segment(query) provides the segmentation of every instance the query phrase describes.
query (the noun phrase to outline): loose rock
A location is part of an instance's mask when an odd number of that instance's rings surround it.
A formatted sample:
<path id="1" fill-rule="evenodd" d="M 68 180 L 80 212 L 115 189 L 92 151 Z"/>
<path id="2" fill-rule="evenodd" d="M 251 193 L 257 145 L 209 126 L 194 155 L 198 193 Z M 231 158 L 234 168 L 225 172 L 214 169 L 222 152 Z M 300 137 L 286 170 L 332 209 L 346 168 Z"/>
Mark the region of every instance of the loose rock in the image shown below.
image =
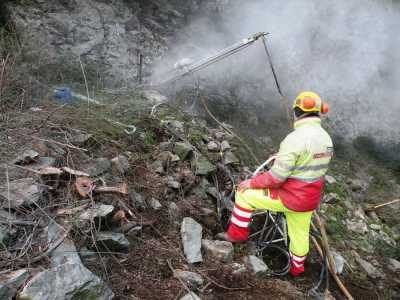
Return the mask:
<path id="1" fill-rule="evenodd" d="M 366 223 L 362 221 L 354 221 L 348 220 L 346 221 L 347 227 L 348 229 L 355 232 L 360 234 L 364 234 L 368 232 L 368 227 Z"/>
<path id="2" fill-rule="evenodd" d="M 184 297 L 180 298 L 180 300 L 200 300 L 202 299 L 198 297 L 195 293 L 191 292 L 191 293 L 186 294 Z"/>
<path id="3" fill-rule="evenodd" d="M 12 234 L 11 233 L 8 227 L 0 224 L 0 250 L 1 250 L 7 247 Z"/>
<path id="4" fill-rule="evenodd" d="M 176 143 L 175 143 L 173 151 L 176 155 L 178 155 L 181 160 L 185 160 L 193 150 L 193 146 L 185 142 L 178 142 Z"/>
<path id="5" fill-rule="evenodd" d="M 251 255 L 244 257 L 244 259 L 243 259 L 248 268 L 251 270 L 253 274 L 257 275 L 261 275 L 265 273 L 269 270 L 267 265 L 264 262 L 264 261 L 257 257 L 253 255 Z"/>
<path id="6" fill-rule="evenodd" d="M 124 174 L 130 169 L 129 161 L 128 160 L 125 156 L 121 155 L 119 155 L 111 160 L 111 162 L 115 168 L 119 173 Z"/>
<path id="7" fill-rule="evenodd" d="M 247 270 L 245 265 L 237 263 L 232 263 L 233 264 L 230 264 L 231 269 L 232 267 L 232 274 L 241 274 L 246 272 L 246 270 Z"/>
<path id="8" fill-rule="evenodd" d="M 188 217 L 185 217 L 181 225 L 181 236 L 185 255 L 189 263 L 193 263 L 202 262 L 201 247 L 202 230 L 202 226 L 193 219 Z"/>
<path id="9" fill-rule="evenodd" d="M 9 208 L 7 207 L 16 208 L 22 206 L 29 206 L 36 202 L 37 203 L 42 195 L 42 191 L 41 187 L 37 184 L 33 178 L 25 178 L 12 181 L 9 184 L 9 192 L 7 184 L 0 186 L 0 201 L 3 200 L 1 207 Z"/>
<path id="10" fill-rule="evenodd" d="M 100 232 L 96 234 L 95 240 L 96 240 L 98 246 L 103 249 L 108 249 L 105 251 L 119 251 L 127 249 L 130 245 L 129 241 L 126 238 L 124 234 L 111 232 L 107 231 L 108 232 L 104 231 L 105 232 Z"/>
<path id="11" fill-rule="evenodd" d="M 179 269 L 174 271 L 174 277 L 179 278 L 186 282 L 186 283 L 192 287 L 197 288 L 203 285 L 204 281 L 203 277 L 200 275 L 196 273 L 187 271 L 179 270 Z"/>
<path id="12" fill-rule="evenodd" d="M 106 158 L 99 158 L 95 160 L 94 165 L 88 168 L 87 173 L 92 177 L 96 177 L 101 175 L 107 172 L 111 167 L 111 161 Z"/>
<path id="13" fill-rule="evenodd" d="M 216 131 L 214 135 L 215 137 L 218 141 L 222 141 L 224 139 L 225 135 L 225 133 L 221 131 Z"/>
<path id="14" fill-rule="evenodd" d="M 232 243 L 230 242 L 225 241 L 209 240 L 203 239 L 202 241 L 202 245 L 207 254 L 223 262 L 230 263 L 233 259 L 234 249 Z"/>
<path id="15" fill-rule="evenodd" d="M 94 206 L 87 209 L 81 214 L 80 213 L 79 219 L 85 221 L 92 220 L 95 218 L 103 218 L 108 216 L 115 210 L 114 206 L 110 205 L 105 205 L 100 203 L 96 203 L 93 205 Z"/>
<path id="16" fill-rule="evenodd" d="M 216 187 L 208 187 L 206 191 L 207 194 L 211 196 L 215 199 L 218 199 L 218 191 Z"/>
<path id="17" fill-rule="evenodd" d="M 395 272 L 400 271 L 400 261 L 390 258 L 389 257 L 389 262 L 388 267 L 391 271 Z"/>
<path id="18" fill-rule="evenodd" d="M 151 169 L 155 171 L 155 172 L 159 174 L 163 174 L 165 170 L 164 169 L 164 165 L 162 161 L 160 160 L 155 160 L 150 166 Z"/>
<path id="19" fill-rule="evenodd" d="M 235 164 L 239 164 L 240 162 L 240 161 L 233 152 L 229 151 L 226 151 L 224 155 L 224 164 L 226 165 Z"/>
<path id="20" fill-rule="evenodd" d="M 342 274 L 344 268 L 345 260 L 343 256 L 339 253 L 335 251 L 331 251 L 331 252 L 333 256 L 334 261 L 335 273 L 340 275 L 341 274 Z"/>
<path id="21" fill-rule="evenodd" d="M 175 189 L 179 189 L 181 186 L 181 184 L 175 180 L 173 178 L 171 181 L 170 179 L 167 183 L 168 187 Z"/>
<path id="22" fill-rule="evenodd" d="M 218 144 L 216 142 L 212 141 L 210 141 L 207 145 L 207 149 L 210 151 L 219 151 L 219 147 L 220 148 Z"/>
<path id="23" fill-rule="evenodd" d="M 156 210 L 160 210 L 162 207 L 161 203 L 156 199 L 155 198 L 151 198 L 149 201 L 149 205 L 152 209 Z"/>
<path id="24" fill-rule="evenodd" d="M 171 220 L 178 220 L 180 216 L 180 210 L 178 206 L 174 202 L 170 202 L 169 206 L 168 207 L 168 212 Z"/>
<path id="25" fill-rule="evenodd" d="M 337 181 L 334 177 L 329 175 L 325 175 L 325 179 L 326 183 L 330 184 L 331 185 L 337 183 Z"/>
<path id="26" fill-rule="evenodd" d="M 368 183 L 362 180 L 358 179 L 352 179 L 348 181 L 349 186 L 352 191 L 357 192 L 363 191 L 367 189 L 368 187 Z"/>
<path id="27" fill-rule="evenodd" d="M 91 134 L 80 133 L 75 135 L 70 138 L 70 142 L 74 145 L 81 147 L 82 147 L 89 143 L 90 140 L 92 139 L 93 135 Z"/>
<path id="28" fill-rule="evenodd" d="M 49 157 L 39 157 L 35 162 L 28 165 L 29 168 L 35 170 L 39 171 L 46 168 L 53 167 L 56 165 L 56 161 L 55 158 Z"/>
<path id="29" fill-rule="evenodd" d="M 334 203 L 340 200 L 340 196 L 336 193 L 329 193 L 325 195 L 324 194 L 323 201 L 325 203 Z"/>
<path id="30" fill-rule="evenodd" d="M 224 151 L 231 149 L 231 147 L 228 141 L 224 140 L 221 144 L 221 150 Z"/>
<path id="31" fill-rule="evenodd" d="M 384 277 L 384 274 L 371 264 L 371 263 L 364 260 L 359 257 L 356 257 L 357 262 L 358 262 L 363 270 L 364 271 L 366 272 L 369 277 L 373 279 L 382 278 Z"/>
<path id="32" fill-rule="evenodd" d="M 139 211 L 142 211 L 148 208 L 148 206 L 145 201 L 142 195 L 134 191 L 133 190 L 130 194 L 132 206 Z"/>
<path id="33" fill-rule="evenodd" d="M 98 277 L 92 273 L 85 267 L 81 264 L 67 263 L 41 272 L 37 274 L 29 280 L 19 295 L 19 299 L 40 300 L 63 300 L 86 299 L 109 300 L 113 299 L 114 295 L 110 288 Z"/>
<path id="34" fill-rule="evenodd" d="M 192 161 L 193 167 L 194 167 L 196 171 L 195 173 L 198 175 L 207 175 L 215 171 L 216 170 L 216 166 L 211 163 L 210 162 L 206 157 L 200 154 L 198 154 L 196 158 Z"/>
<path id="35" fill-rule="evenodd" d="M 13 161 L 12 163 L 18 165 L 22 165 L 32 163 L 36 161 L 39 157 L 39 153 L 33 150 L 26 150 Z"/>
<path id="36" fill-rule="evenodd" d="M 0 299 L 7 300 L 13 300 L 16 295 L 17 291 L 23 283 L 29 276 L 29 272 L 25 269 L 15 271 L 11 272 L 0 275 Z"/>

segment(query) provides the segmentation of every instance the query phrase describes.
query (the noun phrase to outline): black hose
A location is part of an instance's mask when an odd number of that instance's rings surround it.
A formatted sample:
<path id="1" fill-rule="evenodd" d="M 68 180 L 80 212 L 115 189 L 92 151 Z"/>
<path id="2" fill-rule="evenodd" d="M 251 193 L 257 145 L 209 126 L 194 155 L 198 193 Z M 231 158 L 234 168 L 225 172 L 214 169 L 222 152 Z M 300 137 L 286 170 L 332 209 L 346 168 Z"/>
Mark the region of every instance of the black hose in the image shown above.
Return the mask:
<path id="1" fill-rule="evenodd" d="M 260 257 L 265 261 L 264 258 L 264 254 L 265 250 L 270 249 L 274 249 L 279 251 L 284 254 L 285 258 L 286 256 L 287 261 L 286 265 L 282 268 L 277 270 L 274 270 L 270 269 L 270 275 L 277 276 L 283 276 L 289 273 L 291 266 L 291 260 L 290 255 L 288 251 L 282 247 L 278 246 L 274 244 L 265 244 L 258 252 Z"/>

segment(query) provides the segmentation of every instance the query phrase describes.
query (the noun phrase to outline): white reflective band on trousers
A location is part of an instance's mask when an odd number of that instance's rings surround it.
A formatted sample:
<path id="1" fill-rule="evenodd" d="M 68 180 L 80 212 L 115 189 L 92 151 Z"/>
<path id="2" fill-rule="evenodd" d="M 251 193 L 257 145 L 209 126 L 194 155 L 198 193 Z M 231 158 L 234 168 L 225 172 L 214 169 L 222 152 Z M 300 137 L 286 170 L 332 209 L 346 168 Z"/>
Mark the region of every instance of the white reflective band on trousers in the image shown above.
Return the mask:
<path id="1" fill-rule="evenodd" d="M 238 220 L 233 214 L 231 217 L 231 223 L 232 223 L 240 227 L 247 228 L 249 226 L 249 222 L 246 222 Z"/>
<path id="2" fill-rule="evenodd" d="M 298 262 L 302 262 L 305 261 L 306 257 L 307 256 L 297 256 L 292 253 L 290 253 L 292 258 Z"/>
<path id="3" fill-rule="evenodd" d="M 251 212 L 247 212 L 240 210 L 236 205 L 233 211 L 234 214 L 241 217 L 246 218 L 251 218 L 252 214 Z"/>

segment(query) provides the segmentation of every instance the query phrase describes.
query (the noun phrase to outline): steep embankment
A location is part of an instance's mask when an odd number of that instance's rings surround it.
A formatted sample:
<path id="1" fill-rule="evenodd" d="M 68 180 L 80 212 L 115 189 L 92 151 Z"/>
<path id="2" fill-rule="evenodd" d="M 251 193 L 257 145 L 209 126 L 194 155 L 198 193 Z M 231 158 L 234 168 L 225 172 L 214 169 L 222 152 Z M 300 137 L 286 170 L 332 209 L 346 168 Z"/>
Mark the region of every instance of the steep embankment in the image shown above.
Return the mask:
<path id="1" fill-rule="evenodd" d="M 120 97 L 101 107 L 79 103 L 62 107 L 51 99 L 41 101 L 39 106 L 25 111 L 8 111 L 0 133 L 3 137 L 1 163 L 7 163 L 1 169 L 1 235 L 2 239 L 1 264 L 3 269 L 14 270 L 18 273 L 5 273 L 1 280 L 10 288 L 0 287 L 2 292 L 12 295 L 18 290 L 21 299 L 48 299 L 44 295 L 66 299 L 72 295 L 75 299 L 110 299 L 113 292 L 117 299 L 171 299 L 182 297 L 189 289 L 204 299 L 253 299 L 267 294 L 282 299 L 302 299 L 318 280 L 322 262 L 313 246 L 307 264 L 307 271 L 301 279 L 293 280 L 289 275 L 279 279 L 268 276 L 268 271 L 245 261 L 245 256 L 255 254 L 252 244 L 235 246 L 213 242 L 214 235 L 222 229 L 216 213 L 217 199 L 229 195 L 235 182 L 246 173 L 247 166 L 239 159 L 247 154 L 241 143 L 221 129 L 209 129 L 203 121 L 184 114 L 175 107 L 159 103 L 165 99 L 154 93 L 139 93 Z M 398 205 L 366 213 L 366 202 L 379 203 L 394 197 L 400 188 L 387 170 L 376 166 L 366 158 L 349 161 L 337 158 L 333 162 L 320 213 L 325 221 L 340 276 L 356 299 L 395 298 L 398 294 L 398 251 L 399 227 L 396 215 Z M 120 123 L 135 125 L 136 131 L 129 136 Z M 332 282 L 329 288 L 338 300 L 343 297 Z M 83 186 L 77 183 L 86 178 Z M 261 273 L 253 275 L 255 268 Z"/>

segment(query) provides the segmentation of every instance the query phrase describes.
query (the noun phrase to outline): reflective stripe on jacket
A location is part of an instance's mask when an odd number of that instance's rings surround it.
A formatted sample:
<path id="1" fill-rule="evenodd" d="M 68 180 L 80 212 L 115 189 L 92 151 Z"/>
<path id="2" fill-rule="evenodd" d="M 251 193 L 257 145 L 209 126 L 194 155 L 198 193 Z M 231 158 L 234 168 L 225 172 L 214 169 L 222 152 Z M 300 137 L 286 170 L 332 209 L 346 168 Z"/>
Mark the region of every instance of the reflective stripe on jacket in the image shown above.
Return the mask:
<path id="1" fill-rule="evenodd" d="M 286 137 L 282 142 L 276 159 L 271 169 L 267 172 L 254 177 L 251 181 L 251 188 L 269 188 L 271 198 L 280 198 L 286 207 L 295 211 L 311 211 L 318 207 L 324 182 L 324 176 L 327 171 L 329 163 L 333 154 L 333 146 L 332 141 L 329 135 L 321 126 L 321 120 L 317 117 L 308 117 L 295 122 L 294 126 L 295 130 Z"/>

